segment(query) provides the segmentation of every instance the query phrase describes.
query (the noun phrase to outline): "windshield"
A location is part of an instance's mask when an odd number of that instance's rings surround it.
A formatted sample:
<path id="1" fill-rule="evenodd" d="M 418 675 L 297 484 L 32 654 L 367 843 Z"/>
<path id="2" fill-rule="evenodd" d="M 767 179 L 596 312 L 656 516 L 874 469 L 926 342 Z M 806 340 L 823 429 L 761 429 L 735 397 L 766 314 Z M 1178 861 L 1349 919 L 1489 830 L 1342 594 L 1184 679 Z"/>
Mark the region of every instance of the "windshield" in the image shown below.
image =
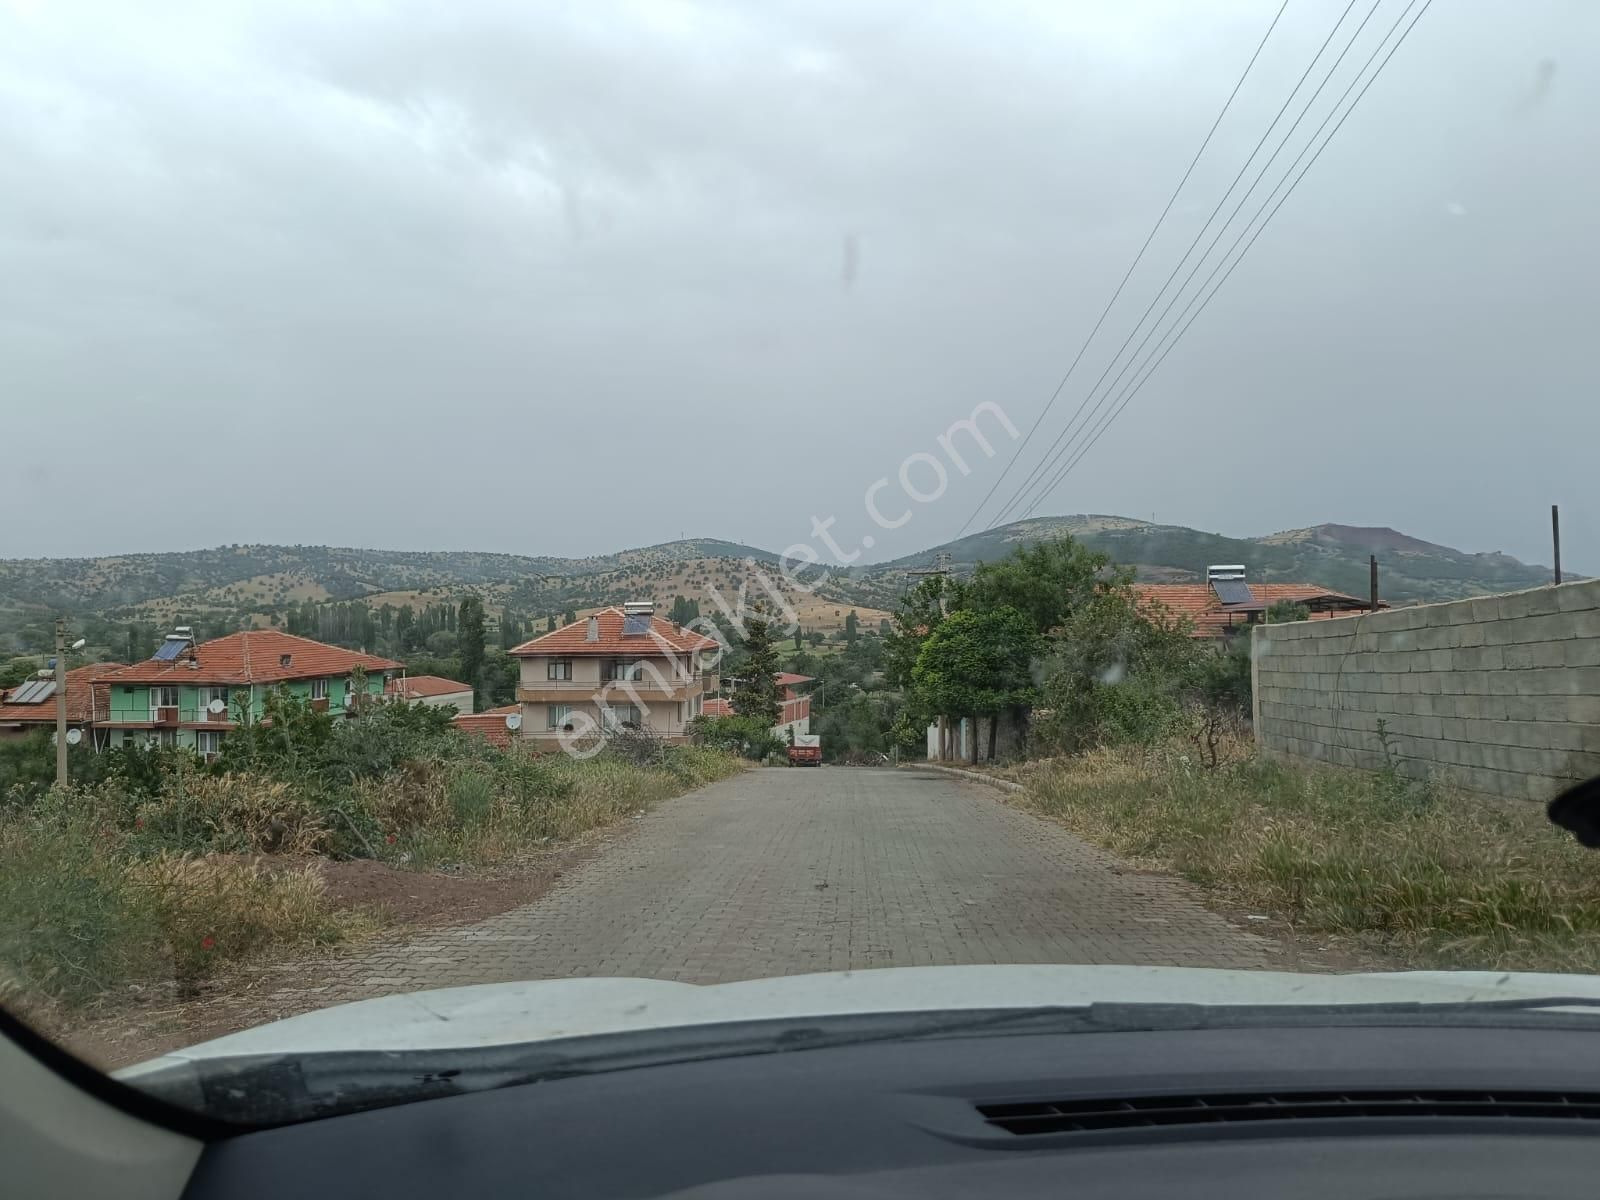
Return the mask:
<path id="1" fill-rule="evenodd" d="M 1600 876 L 1591 850 L 1546 819 L 1545 804 L 1600 765 L 1600 523 L 1590 487 L 1600 408 L 1587 396 L 1595 183 L 1587 157 L 1600 9 L 1549 0 L 1498 10 L 1425 1 L 749 6 L 682 0 L 552 6 L 0 3 L 0 388 L 10 516 L 0 528 L 0 1005 L 91 1064 L 151 1088 L 161 1064 L 226 1062 L 237 1094 L 262 1060 L 355 1071 L 353 1055 L 473 1049 L 495 1080 L 582 1058 L 581 1041 L 725 1024 L 732 1053 L 820 1038 L 1038 1029 L 1089 1032 L 1175 1004 L 1184 1021 L 1341 1019 L 1486 1022 L 1591 1021 L 1600 980 Z M 206 1108 L 225 1092 L 166 1077 L 161 1093 Z M 559 1039 L 560 1060 L 498 1054 Z"/>

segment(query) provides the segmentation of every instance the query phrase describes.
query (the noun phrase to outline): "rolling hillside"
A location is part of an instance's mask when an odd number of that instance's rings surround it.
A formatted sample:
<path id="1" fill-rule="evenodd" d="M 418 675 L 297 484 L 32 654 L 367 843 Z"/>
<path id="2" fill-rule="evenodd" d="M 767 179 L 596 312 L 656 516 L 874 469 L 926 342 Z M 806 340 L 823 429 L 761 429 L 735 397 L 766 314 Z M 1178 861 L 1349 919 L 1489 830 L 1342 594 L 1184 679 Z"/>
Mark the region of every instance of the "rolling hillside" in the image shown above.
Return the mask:
<path id="1" fill-rule="evenodd" d="M 1082 515 L 1030 519 L 972 535 L 871 569 L 862 582 L 892 585 L 908 568 L 928 566 L 939 552 L 947 552 L 956 571 L 965 571 L 978 562 L 1000 559 L 1017 545 L 1069 534 L 1088 546 L 1136 568 L 1139 579 L 1150 581 L 1202 580 L 1207 564 L 1244 563 L 1250 578 L 1261 581 L 1311 582 L 1356 595 L 1365 595 L 1368 585 L 1368 555 L 1377 554 L 1380 566 L 1380 593 L 1389 602 L 1436 601 L 1537 586 L 1551 581 L 1551 570 L 1501 554 L 1474 554 L 1415 538 L 1391 529 L 1328 524 L 1254 537 L 1228 537 L 1179 526 L 1161 525 L 1118 516 Z"/>
<path id="2" fill-rule="evenodd" d="M 752 599 L 762 593 L 756 570 L 778 561 L 771 551 L 718 539 L 690 539 L 580 558 L 445 551 L 397 551 L 311 546 L 240 545 L 197 551 L 73 559 L 0 560 L 0 653 L 45 650 L 49 619 L 58 613 L 157 628 L 183 618 L 208 635 L 282 620 L 291 606 L 356 600 L 374 608 L 455 604 L 468 594 L 480 596 L 492 618 L 508 610 L 524 623 L 631 599 L 652 598 L 665 608 L 677 594 L 700 601 L 703 613 L 714 613 L 713 587 L 734 603 L 742 585 Z M 958 572 L 1002 557 L 1019 544 L 1070 534 L 1152 581 L 1200 580 L 1208 563 L 1243 563 L 1255 580 L 1311 582 L 1361 596 L 1367 588 L 1367 555 L 1379 555 L 1382 597 L 1396 603 L 1436 600 L 1536 586 L 1549 581 L 1549 570 L 1505 555 L 1468 553 L 1386 529 L 1329 524 L 1253 537 L 1231 537 L 1115 516 L 1085 515 L 1031 519 L 966 537 L 892 562 L 836 572 L 814 596 L 783 588 L 805 628 L 833 632 L 853 607 L 864 625 L 873 628 L 913 580 L 905 571 L 929 565 L 944 551 Z M 109 650 L 121 643 L 102 629 Z"/>

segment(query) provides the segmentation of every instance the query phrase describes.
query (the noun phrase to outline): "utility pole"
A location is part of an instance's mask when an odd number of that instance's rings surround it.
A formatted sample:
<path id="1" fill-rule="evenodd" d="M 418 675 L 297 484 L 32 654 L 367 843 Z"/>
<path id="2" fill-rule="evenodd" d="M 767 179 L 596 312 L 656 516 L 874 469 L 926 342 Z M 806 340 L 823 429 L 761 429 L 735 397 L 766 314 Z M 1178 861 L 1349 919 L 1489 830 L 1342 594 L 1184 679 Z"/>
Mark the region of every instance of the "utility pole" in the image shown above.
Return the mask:
<path id="1" fill-rule="evenodd" d="M 1369 585 L 1370 592 L 1369 601 L 1369 611 L 1374 613 L 1379 610 L 1378 564 L 1375 555 L 1369 555 L 1369 570 L 1370 574 Z"/>
<path id="2" fill-rule="evenodd" d="M 56 750 L 56 786 L 65 788 L 68 781 L 67 705 L 66 686 L 66 622 L 64 617 L 57 617 L 55 623 Z"/>
<path id="3" fill-rule="evenodd" d="M 1551 505 L 1551 517 L 1554 557 L 1554 583 L 1558 585 L 1562 583 L 1562 575 L 1560 547 L 1559 508 L 1555 503 Z"/>

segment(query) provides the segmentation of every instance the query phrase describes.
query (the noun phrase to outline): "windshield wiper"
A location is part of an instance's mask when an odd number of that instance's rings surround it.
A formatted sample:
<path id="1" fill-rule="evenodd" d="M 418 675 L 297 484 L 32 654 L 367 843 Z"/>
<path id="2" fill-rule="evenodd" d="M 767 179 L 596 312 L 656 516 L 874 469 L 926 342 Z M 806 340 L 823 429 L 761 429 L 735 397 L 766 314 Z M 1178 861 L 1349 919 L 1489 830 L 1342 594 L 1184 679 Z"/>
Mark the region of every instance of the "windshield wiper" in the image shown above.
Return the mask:
<path id="1" fill-rule="evenodd" d="M 239 1056 L 184 1061 L 142 1074 L 129 1082 L 163 1099 L 245 1126 L 260 1127 L 406 1102 L 657 1065 L 878 1043 L 972 1036 L 1150 1032 L 1255 1027 L 1459 1026 L 1600 1030 L 1600 999 L 1553 996 L 1472 1001 L 1335 1004 L 1204 1004 L 1098 1002 L 1082 1005 L 933 1012 L 856 1014 L 673 1027 L 496 1046 L 387 1051 L 369 1050 Z"/>

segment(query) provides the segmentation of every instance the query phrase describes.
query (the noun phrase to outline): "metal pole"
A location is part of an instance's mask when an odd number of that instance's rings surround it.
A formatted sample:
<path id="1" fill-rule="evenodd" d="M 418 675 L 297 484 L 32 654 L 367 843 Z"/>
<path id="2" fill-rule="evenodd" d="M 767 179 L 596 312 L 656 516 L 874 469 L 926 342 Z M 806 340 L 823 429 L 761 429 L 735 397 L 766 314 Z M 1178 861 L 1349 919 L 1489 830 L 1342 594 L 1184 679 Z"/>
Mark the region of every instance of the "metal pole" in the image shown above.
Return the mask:
<path id="1" fill-rule="evenodd" d="M 56 785 L 64 788 L 68 781 L 67 705 L 66 688 L 66 623 L 64 618 L 58 617 L 55 622 L 56 743 Z"/>
<path id="2" fill-rule="evenodd" d="M 1562 574 L 1560 548 L 1559 508 L 1557 504 L 1551 504 L 1551 516 L 1554 558 L 1554 583 L 1558 585 L 1562 583 Z"/>
<path id="3" fill-rule="evenodd" d="M 1369 606 L 1369 611 L 1378 612 L 1379 604 L 1378 566 L 1375 555 L 1369 555 L 1369 571 L 1370 575 L 1369 584 L 1370 589 Z"/>

